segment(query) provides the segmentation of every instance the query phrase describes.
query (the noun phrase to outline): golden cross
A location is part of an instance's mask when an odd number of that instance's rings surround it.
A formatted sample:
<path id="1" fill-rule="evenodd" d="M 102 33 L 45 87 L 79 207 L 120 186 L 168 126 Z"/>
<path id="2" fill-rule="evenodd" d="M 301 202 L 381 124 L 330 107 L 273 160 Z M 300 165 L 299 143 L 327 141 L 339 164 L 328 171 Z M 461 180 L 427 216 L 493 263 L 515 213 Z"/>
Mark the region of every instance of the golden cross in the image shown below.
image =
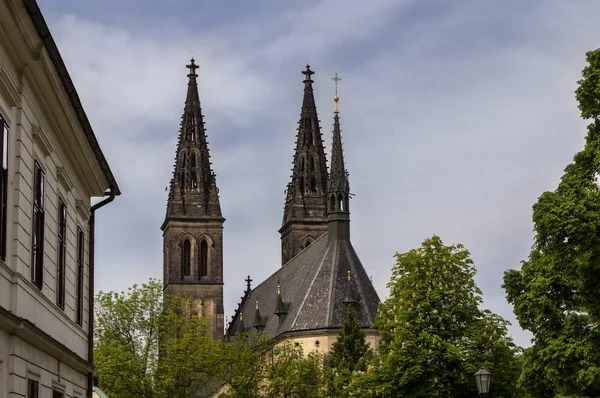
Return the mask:
<path id="1" fill-rule="evenodd" d="M 336 72 L 335 75 L 333 78 L 331 78 L 335 83 L 335 92 L 337 96 L 338 90 L 338 82 L 342 80 L 338 75 Z"/>

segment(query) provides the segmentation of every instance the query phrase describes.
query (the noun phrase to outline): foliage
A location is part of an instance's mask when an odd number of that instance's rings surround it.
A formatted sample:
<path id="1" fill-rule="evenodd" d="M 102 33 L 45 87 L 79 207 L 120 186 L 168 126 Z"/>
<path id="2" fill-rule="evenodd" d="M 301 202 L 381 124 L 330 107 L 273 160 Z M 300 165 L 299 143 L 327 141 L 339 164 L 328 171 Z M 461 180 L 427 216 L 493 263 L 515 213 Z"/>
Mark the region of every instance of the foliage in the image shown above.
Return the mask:
<path id="1" fill-rule="evenodd" d="M 422 243 L 421 247 L 396 256 L 397 261 L 388 284 L 390 291 L 389 298 L 381 305 L 374 325 L 380 331 L 379 359 L 366 373 L 356 378 L 352 385 L 354 396 L 403 397 L 409 398 L 432 397 L 478 397 L 473 375 L 482 365 L 494 374 L 493 391 L 497 397 L 512 397 L 519 371 L 518 350 L 507 333 L 508 322 L 489 311 L 480 311 L 481 293 L 473 278 L 476 272 L 468 251 L 461 244 L 445 246 L 439 237 L 433 236 Z"/>
<path id="2" fill-rule="evenodd" d="M 314 352 L 305 357 L 302 348 L 294 346 L 290 342 L 275 345 L 271 338 L 261 333 L 248 332 L 240 336 L 236 336 L 224 346 L 224 354 L 222 361 L 224 365 L 223 380 L 227 386 L 226 390 L 218 397 L 225 398 L 284 397 L 294 398 L 318 397 L 322 382 L 322 367 L 320 354 Z"/>
<path id="3" fill-rule="evenodd" d="M 600 395 L 600 332 L 599 328 L 600 300 L 600 192 L 598 184 L 600 164 L 600 49 L 586 53 L 588 65 L 584 68 L 576 95 L 583 118 L 592 119 L 583 150 L 575 155 L 572 163 L 567 166 L 558 186 L 553 192 L 544 192 L 533 207 L 533 218 L 535 233 L 534 243 L 528 259 L 522 262 L 521 270 L 510 270 L 505 273 L 503 286 L 521 326 L 534 334 L 533 346 L 524 353 L 524 371 L 520 379 L 520 385 L 533 397 L 547 397 L 555 394 L 570 395 L 596 396 Z"/>
<path id="4" fill-rule="evenodd" d="M 373 357 L 373 353 L 365 339 L 365 334 L 358 320 L 357 312 L 354 306 L 348 306 L 346 309 L 346 316 L 343 322 L 340 333 L 329 354 L 329 359 L 326 373 L 327 387 L 327 394 L 334 397 L 347 396 L 350 391 L 349 386 L 352 378 L 353 372 L 366 372 L 368 361 Z"/>
<path id="5" fill-rule="evenodd" d="M 187 397 L 196 394 L 207 395 L 211 380 L 215 375 L 211 371 L 215 369 L 220 353 L 219 344 L 210 337 L 207 320 L 196 316 L 191 298 L 184 296 L 174 296 L 163 308 L 162 293 L 162 283 L 151 278 L 148 283 L 141 286 L 134 285 L 125 293 L 101 292 L 96 296 L 95 353 L 95 361 L 100 386 L 109 396 L 117 398 L 156 397 Z"/>

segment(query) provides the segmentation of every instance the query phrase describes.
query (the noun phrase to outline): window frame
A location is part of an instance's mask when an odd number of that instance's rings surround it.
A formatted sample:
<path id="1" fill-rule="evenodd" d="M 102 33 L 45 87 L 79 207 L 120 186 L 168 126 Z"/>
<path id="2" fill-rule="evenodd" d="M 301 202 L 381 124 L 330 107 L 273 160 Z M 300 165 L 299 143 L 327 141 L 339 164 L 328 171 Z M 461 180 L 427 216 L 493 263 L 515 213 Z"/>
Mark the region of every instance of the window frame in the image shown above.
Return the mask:
<path id="1" fill-rule="evenodd" d="M 45 218 L 45 176 L 43 168 L 37 160 L 34 160 L 34 167 L 33 203 L 32 230 L 31 270 L 31 277 L 32 283 L 42 291 L 43 286 L 44 260 L 44 240 Z"/>
<path id="2" fill-rule="evenodd" d="M 0 114 L 0 259 L 6 262 L 7 234 L 7 210 L 8 206 L 7 202 L 8 178 L 8 158 L 9 152 L 8 150 L 10 129 L 8 125 L 8 121 Z"/>
<path id="3" fill-rule="evenodd" d="M 77 270 L 76 293 L 76 322 L 79 326 L 83 326 L 83 305 L 84 291 L 83 287 L 84 283 L 85 249 L 85 235 L 81 227 L 77 227 Z"/>
<path id="4" fill-rule="evenodd" d="M 61 196 L 57 199 L 59 203 L 58 208 L 58 225 L 57 238 L 58 242 L 57 249 L 57 286 L 56 303 L 58 307 L 64 310 L 65 306 L 66 276 L 67 239 L 67 207 Z"/>
<path id="5" fill-rule="evenodd" d="M 39 382 L 40 381 L 29 378 L 27 380 L 27 398 L 39 398 Z M 36 388 L 33 391 L 32 388 Z"/>

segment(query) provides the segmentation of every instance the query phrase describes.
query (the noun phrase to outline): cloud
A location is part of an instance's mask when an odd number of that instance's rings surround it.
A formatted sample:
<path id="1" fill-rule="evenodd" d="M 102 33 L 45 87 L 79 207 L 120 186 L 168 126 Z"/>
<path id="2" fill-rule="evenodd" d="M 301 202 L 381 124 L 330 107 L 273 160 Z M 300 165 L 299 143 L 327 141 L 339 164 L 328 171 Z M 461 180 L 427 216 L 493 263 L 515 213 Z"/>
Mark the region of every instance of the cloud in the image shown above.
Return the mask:
<path id="1" fill-rule="evenodd" d="M 192 15 L 176 15 L 178 9 L 194 9 L 195 3 L 178 3 L 163 21 L 152 2 L 139 9 L 132 23 L 96 15 L 80 4 L 76 15 L 64 14 L 65 5 L 43 4 L 50 26 L 124 195 L 99 213 L 97 237 L 98 289 L 117 291 L 163 273 L 161 230 L 178 129 L 186 91 L 185 63 L 193 54 L 200 64 L 200 94 L 206 119 L 213 162 L 225 217 L 225 304 L 227 315 L 233 312 L 248 272 L 257 283 L 279 267 L 279 235 L 285 187 L 289 179 L 295 132 L 302 94 L 301 70 L 307 61 L 316 69 L 315 88 L 325 142 L 329 144 L 333 105 L 331 76 L 337 71 L 343 78 L 340 88 L 344 148 L 355 198 L 351 202 L 353 243 L 379 293 L 384 299 L 394 253 L 409 250 L 434 233 L 447 243 L 462 242 L 472 253 L 486 306 L 515 323 L 511 331 L 519 344 L 528 345 L 529 335 L 518 328 L 500 285 L 503 272 L 527 257 L 532 241 L 531 206 L 543 191 L 555 188 L 564 167 L 582 145 L 586 126 L 579 118 L 573 96 L 586 51 L 594 48 L 599 29 L 592 18 L 600 12 L 600 4 L 589 2 L 507 2 L 495 4 L 464 0 L 454 3 L 382 0 L 369 2 L 332 0 L 283 5 L 266 0 L 255 4 L 263 9 L 246 10 L 241 1 L 230 15 L 217 6 L 201 8 L 203 24 L 194 23 Z"/>

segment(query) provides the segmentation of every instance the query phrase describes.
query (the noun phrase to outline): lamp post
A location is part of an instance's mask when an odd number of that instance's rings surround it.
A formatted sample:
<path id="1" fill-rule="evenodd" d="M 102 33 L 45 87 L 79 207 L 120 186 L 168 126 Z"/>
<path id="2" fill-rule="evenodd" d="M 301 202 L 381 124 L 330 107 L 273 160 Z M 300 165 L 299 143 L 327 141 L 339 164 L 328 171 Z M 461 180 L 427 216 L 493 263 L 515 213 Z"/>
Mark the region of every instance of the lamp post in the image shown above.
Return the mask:
<path id="1" fill-rule="evenodd" d="M 491 381 L 492 374 L 484 368 L 482 368 L 475 373 L 475 377 L 478 390 L 480 397 L 484 398 L 488 397 Z"/>

